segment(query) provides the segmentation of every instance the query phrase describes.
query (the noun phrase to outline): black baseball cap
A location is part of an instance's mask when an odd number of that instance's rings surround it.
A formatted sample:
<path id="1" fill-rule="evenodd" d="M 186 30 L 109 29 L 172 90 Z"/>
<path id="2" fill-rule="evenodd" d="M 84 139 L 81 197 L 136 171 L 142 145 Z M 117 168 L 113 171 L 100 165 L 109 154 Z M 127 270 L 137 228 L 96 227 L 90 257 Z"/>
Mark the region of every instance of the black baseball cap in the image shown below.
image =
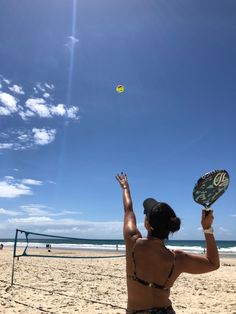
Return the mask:
<path id="1" fill-rule="evenodd" d="M 144 210 L 144 214 L 147 215 L 149 211 L 150 212 L 153 208 L 154 209 L 160 205 L 160 202 L 159 202 L 152 198 L 148 198 L 144 200 L 143 204 Z"/>
<path id="2" fill-rule="evenodd" d="M 176 215 L 174 211 L 167 203 L 159 202 L 156 200 L 152 198 L 148 198 L 144 200 L 143 205 L 144 209 L 144 213 L 147 217 L 149 221 L 150 219 L 152 222 L 152 224 L 157 224 L 167 222 L 172 217 L 176 217 Z"/>

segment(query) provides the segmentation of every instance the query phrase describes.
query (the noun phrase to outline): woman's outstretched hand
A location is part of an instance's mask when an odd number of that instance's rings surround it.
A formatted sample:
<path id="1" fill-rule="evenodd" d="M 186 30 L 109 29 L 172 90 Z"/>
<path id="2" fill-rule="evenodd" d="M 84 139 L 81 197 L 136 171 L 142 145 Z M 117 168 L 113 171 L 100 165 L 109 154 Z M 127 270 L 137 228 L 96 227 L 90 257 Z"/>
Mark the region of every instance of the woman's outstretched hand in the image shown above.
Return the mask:
<path id="1" fill-rule="evenodd" d="M 127 175 L 122 172 L 119 174 L 117 174 L 116 178 L 118 182 L 119 182 L 122 189 L 127 189 L 129 187 Z"/>
<path id="2" fill-rule="evenodd" d="M 201 222 L 203 229 L 207 229 L 211 227 L 213 222 L 214 217 L 213 214 L 213 210 L 208 211 L 210 212 L 205 212 L 207 211 L 203 209 L 202 212 L 202 217 Z"/>

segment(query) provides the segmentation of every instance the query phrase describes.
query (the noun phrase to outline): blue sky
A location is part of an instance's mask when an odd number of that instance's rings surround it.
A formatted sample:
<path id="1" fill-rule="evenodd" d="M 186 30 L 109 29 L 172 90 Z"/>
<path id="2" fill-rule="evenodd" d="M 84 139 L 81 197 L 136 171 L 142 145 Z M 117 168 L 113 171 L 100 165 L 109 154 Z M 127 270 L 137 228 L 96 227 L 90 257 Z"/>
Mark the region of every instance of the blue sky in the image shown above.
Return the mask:
<path id="1" fill-rule="evenodd" d="M 5 0 L 1 2 L 0 19 L 0 237 L 13 237 L 16 228 L 45 233 L 88 238 L 122 238 L 122 227 L 123 211 L 121 191 L 115 179 L 116 172 L 123 171 L 128 173 L 137 220 L 142 231 L 143 217 L 142 203 L 145 198 L 152 197 L 170 204 L 182 220 L 182 229 L 173 239 L 203 239 L 200 224 L 201 207 L 192 200 L 192 189 L 199 176 L 213 169 L 227 169 L 231 178 L 230 187 L 225 195 L 215 203 L 215 233 L 217 239 L 236 239 L 236 175 L 236 85 L 236 41 L 236 4 L 234 0 L 177 1 L 135 0 L 126 1 L 104 0 L 65 0 L 31 1 Z M 115 89 L 118 84 L 123 84 L 126 90 L 119 95 Z"/>

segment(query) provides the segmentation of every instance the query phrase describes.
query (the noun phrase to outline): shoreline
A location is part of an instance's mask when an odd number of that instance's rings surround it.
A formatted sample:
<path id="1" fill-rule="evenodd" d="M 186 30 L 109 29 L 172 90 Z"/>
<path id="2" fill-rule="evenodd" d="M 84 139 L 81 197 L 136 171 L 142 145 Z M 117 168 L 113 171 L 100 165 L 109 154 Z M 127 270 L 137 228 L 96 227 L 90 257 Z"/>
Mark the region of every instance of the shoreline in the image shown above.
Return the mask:
<path id="1" fill-rule="evenodd" d="M 52 245 L 50 253 L 53 253 L 53 251 L 57 252 L 57 253 L 61 251 L 70 252 L 76 252 L 81 253 L 79 252 L 98 253 L 102 253 L 107 255 L 112 254 L 120 254 L 125 255 L 125 249 L 119 249 L 119 247 L 118 246 L 118 250 L 114 248 L 115 249 L 93 248 L 79 248 L 59 247 L 53 247 Z M 236 259 L 236 254 L 230 253 L 220 253 L 219 251 L 219 255 L 220 259 L 224 258 L 229 259 Z M 43 247 L 32 247 L 28 248 L 28 251 L 34 251 L 32 250 L 41 251 L 45 253 L 48 253 L 48 248 L 46 248 L 42 246 Z M 202 252 L 193 252 L 182 249 L 187 253 L 197 255 L 202 255 L 206 253 Z M 4 247 L 0 252 L 6 250 L 14 252 L 13 251 L 13 246 L 4 246 Z M 24 251 L 20 249 L 24 247 L 19 247 L 17 249 L 22 251 Z"/>

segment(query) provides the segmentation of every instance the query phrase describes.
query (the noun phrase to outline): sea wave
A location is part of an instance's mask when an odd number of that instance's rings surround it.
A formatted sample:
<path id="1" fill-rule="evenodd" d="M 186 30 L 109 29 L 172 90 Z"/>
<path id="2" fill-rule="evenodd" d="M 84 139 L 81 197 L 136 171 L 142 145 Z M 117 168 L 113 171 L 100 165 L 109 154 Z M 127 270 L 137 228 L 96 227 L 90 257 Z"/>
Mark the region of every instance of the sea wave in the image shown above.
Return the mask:
<path id="1" fill-rule="evenodd" d="M 219 252 L 223 254 L 235 254 L 236 256 L 236 247 L 230 247 L 228 248 L 219 248 Z"/>
<path id="2" fill-rule="evenodd" d="M 59 249 L 84 250 L 114 251 L 118 250 L 121 251 L 125 251 L 125 245 L 123 244 L 88 244 L 90 243 L 84 244 L 80 244 L 74 243 L 70 244 L 66 243 L 53 243 L 49 241 L 48 244 L 51 244 L 51 248 Z M 181 250 L 190 253 L 202 254 L 205 250 L 206 249 L 202 246 L 184 246 L 167 245 L 167 249 L 168 248 L 172 250 Z M 225 255 L 235 255 L 236 257 L 236 247 L 232 246 L 234 247 L 219 247 L 218 249 L 220 254 Z M 29 243 L 28 248 L 46 248 L 46 244 L 45 243 L 37 242 L 31 242 L 33 243 Z M 17 242 L 17 248 L 22 248 L 26 247 L 26 242 Z M 3 245 L 7 247 L 12 247 L 14 246 L 14 242 L 2 242 Z"/>
<path id="3" fill-rule="evenodd" d="M 125 245 L 118 244 L 118 248 L 114 243 L 114 245 L 102 244 L 97 245 L 95 244 L 78 244 L 58 243 L 50 243 L 50 241 L 49 240 L 48 244 L 51 244 L 51 248 L 64 249 L 70 249 L 77 250 L 75 249 L 92 250 L 99 250 L 112 251 L 117 250 L 117 248 L 121 251 L 125 251 Z M 28 244 L 28 248 L 46 248 L 46 243 L 35 242 L 34 243 L 30 243 Z M 13 247 L 15 243 L 11 242 L 1 242 L 4 246 L 9 247 Z M 17 242 L 17 248 L 22 248 L 26 247 L 26 242 Z"/>
<path id="4" fill-rule="evenodd" d="M 182 250 L 187 252 L 196 253 L 200 253 L 204 251 L 204 247 L 200 246 L 179 246 L 167 245 L 167 249 L 168 248 L 171 250 Z"/>

